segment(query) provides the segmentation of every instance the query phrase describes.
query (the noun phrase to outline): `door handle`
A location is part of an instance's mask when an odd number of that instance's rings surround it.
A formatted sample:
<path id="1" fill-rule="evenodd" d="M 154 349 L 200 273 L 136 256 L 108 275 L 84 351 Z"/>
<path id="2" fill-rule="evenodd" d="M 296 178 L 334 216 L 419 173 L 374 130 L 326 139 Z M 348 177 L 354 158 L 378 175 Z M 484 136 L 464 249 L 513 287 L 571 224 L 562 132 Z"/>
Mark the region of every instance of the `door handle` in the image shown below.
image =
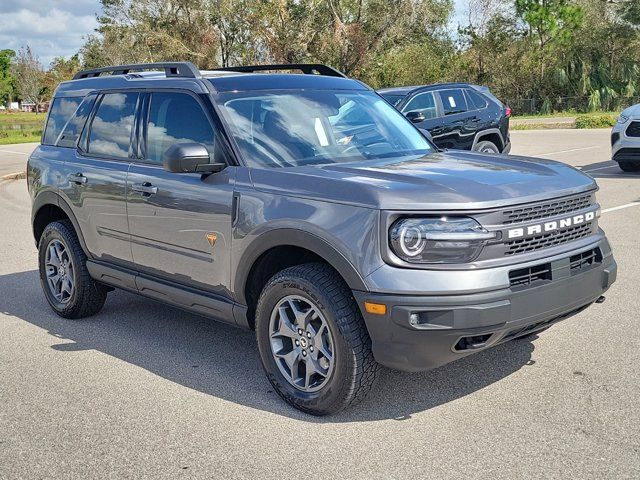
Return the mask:
<path id="1" fill-rule="evenodd" d="M 88 180 L 86 176 L 85 176 L 80 172 L 77 173 L 68 175 L 68 180 L 73 183 L 79 184 L 83 184 L 87 183 Z"/>
<path id="2" fill-rule="evenodd" d="M 132 191 L 140 193 L 146 196 L 152 195 L 157 193 L 158 189 L 157 187 L 148 182 L 145 182 L 141 184 L 133 184 L 132 187 Z"/>

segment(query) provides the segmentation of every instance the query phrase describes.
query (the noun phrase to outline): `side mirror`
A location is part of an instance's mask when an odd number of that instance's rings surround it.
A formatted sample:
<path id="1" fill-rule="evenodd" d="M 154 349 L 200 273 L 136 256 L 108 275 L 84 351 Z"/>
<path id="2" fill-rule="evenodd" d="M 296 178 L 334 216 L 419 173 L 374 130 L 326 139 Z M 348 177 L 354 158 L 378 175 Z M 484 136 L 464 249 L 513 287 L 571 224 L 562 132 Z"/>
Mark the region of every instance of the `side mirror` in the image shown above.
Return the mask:
<path id="1" fill-rule="evenodd" d="M 163 155 L 163 166 L 166 171 L 177 173 L 214 173 L 223 170 L 227 165 L 223 163 L 210 163 L 210 158 L 209 153 L 205 146 L 199 143 L 179 143 L 173 145 L 167 149 Z"/>
<path id="2" fill-rule="evenodd" d="M 432 143 L 433 143 L 433 138 L 430 132 L 430 131 L 425 128 L 419 128 L 420 131 L 423 135 L 425 137 Z"/>
<path id="3" fill-rule="evenodd" d="M 422 122 L 426 119 L 425 115 L 421 112 L 417 111 L 411 111 L 406 114 L 406 117 L 413 123 L 418 123 Z"/>

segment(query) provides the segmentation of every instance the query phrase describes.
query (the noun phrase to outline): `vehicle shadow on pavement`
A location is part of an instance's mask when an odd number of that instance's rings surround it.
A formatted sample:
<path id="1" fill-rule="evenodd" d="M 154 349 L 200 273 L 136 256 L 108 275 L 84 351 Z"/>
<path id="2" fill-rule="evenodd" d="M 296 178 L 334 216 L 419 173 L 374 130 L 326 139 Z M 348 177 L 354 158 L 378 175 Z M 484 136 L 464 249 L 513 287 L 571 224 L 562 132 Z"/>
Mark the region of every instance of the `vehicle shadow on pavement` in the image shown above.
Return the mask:
<path id="1" fill-rule="evenodd" d="M 516 340 L 432 371 L 414 374 L 384 370 L 377 385 L 363 403 L 334 416 L 318 418 L 303 414 L 286 405 L 273 390 L 262 371 L 253 332 L 247 332 L 169 307 L 143 297 L 119 291 L 111 292 L 104 308 L 98 315 L 84 320 L 65 320 L 55 315 L 50 309 L 41 291 L 38 272 L 34 270 L 0 276 L 0 312 L 16 317 L 48 331 L 52 335 L 64 341 L 50 347 L 60 353 L 95 350 L 138 366 L 177 384 L 242 405 L 305 421 L 317 423 L 335 423 L 392 419 L 405 420 L 418 413 L 463 397 L 503 379 L 531 362 L 534 346 L 529 340 Z"/>
<path id="2" fill-rule="evenodd" d="M 601 161 L 579 167 L 577 168 L 583 172 L 594 178 L 618 178 L 622 179 L 633 178 L 640 178 L 640 173 L 630 172 L 625 172 L 621 170 L 617 163 L 613 163 L 609 160 L 607 161 Z"/>

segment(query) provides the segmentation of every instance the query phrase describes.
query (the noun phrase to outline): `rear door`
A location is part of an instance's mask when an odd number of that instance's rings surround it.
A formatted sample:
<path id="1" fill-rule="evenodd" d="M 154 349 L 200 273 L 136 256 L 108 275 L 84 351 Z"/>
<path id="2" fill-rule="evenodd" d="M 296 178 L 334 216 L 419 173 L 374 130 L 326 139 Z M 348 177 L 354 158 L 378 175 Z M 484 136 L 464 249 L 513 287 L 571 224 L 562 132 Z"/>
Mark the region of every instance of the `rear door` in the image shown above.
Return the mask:
<path id="1" fill-rule="evenodd" d="M 469 111 L 464 93 L 461 88 L 451 88 L 437 91 L 442 107 L 444 117 L 443 126 L 443 131 L 436 142 L 441 148 L 458 149 L 471 149 L 475 134 L 475 127 L 473 121 L 474 113 Z"/>
<path id="2" fill-rule="evenodd" d="M 60 190 L 72 207 L 89 251 L 96 259 L 129 267 L 132 260 L 126 211 L 126 178 L 132 150 L 131 144 L 134 121 L 140 95 L 136 92 L 110 92 L 96 97 L 92 115 L 78 140 L 78 132 L 67 126 L 57 142 L 62 146 L 77 146 L 73 155 L 69 155 L 65 164 L 64 183 Z"/>
<path id="3" fill-rule="evenodd" d="M 141 273 L 179 285 L 192 287 L 227 297 L 230 278 L 231 218 L 236 167 L 228 167 L 217 173 L 206 175 L 195 173 L 175 173 L 164 170 L 162 163 L 164 153 L 172 144 L 190 142 L 202 143 L 209 150 L 211 161 L 222 162 L 229 157 L 219 134 L 208 98 L 176 90 L 153 92 L 145 95 L 141 129 L 141 149 L 129 172 L 127 193 L 128 213 L 133 260 Z"/>

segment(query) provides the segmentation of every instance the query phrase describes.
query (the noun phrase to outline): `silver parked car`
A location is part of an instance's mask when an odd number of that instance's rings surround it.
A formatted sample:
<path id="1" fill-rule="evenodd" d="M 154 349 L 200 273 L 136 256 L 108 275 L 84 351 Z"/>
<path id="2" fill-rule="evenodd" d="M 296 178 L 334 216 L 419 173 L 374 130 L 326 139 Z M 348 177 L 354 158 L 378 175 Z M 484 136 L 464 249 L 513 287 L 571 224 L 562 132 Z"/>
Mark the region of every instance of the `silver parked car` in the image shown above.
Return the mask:
<path id="1" fill-rule="evenodd" d="M 620 115 L 616 124 L 612 130 L 611 142 L 612 146 L 612 159 L 617 162 L 623 171 L 632 172 L 640 171 L 640 104 L 637 104 L 624 110 Z"/>

